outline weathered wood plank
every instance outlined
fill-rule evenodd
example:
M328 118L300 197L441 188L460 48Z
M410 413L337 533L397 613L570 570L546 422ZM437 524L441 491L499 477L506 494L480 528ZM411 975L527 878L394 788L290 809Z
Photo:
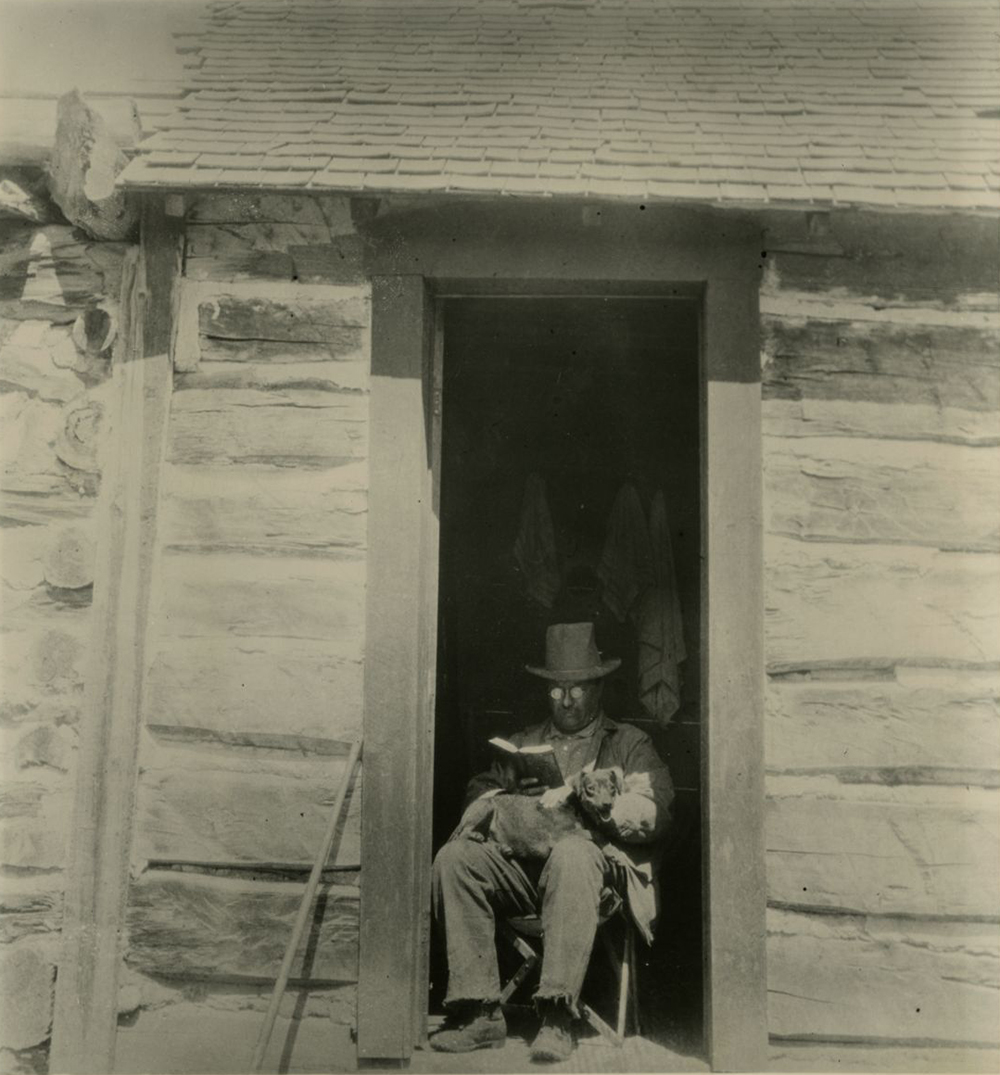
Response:
M322 342L217 339L210 337L200 337L200 351L202 363L252 363L269 368L284 363L294 364L340 362L351 364L356 363L367 369L370 362L369 333L365 327L355 326L333 332L330 340ZM339 371L328 371L329 376L339 376Z
M251 361L236 363L229 361L205 361L204 350L196 371L178 373L174 388L179 391L250 389L278 394L279 398L286 392L309 391L359 395L368 391L369 367L365 360L312 361L294 362L286 360L281 362Z
M174 637L314 639L328 644L330 656L359 659L363 648L365 568L364 557L345 553L340 557L299 557L263 558L250 555L168 552L161 557L160 614Z
M234 409L241 414L255 409L280 407L288 411L300 409L312 412L333 411L341 421L364 423L367 419L367 399L360 393L331 390L324 385L279 383L262 388L238 385L234 387L200 387L197 380L176 385L171 410L173 416L201 413L225 413Z
M0 883L0 942L6 945L26 936L58 933L61 927L62 901L61 874L48 872L41 874L28 873L24 876L5 876Z
M1000 334L994 326L979 327L967 317L958 324L941 326L885 322L781 318L772 316L762 318L763 392L765 398L836 399L874 403L911 404L942 408L995 412L1000 408Z
M160 534L164 545L217 546L247 551L280 552L364 547L366 541L367 492L353 487L346 467L303 471L285 468L246 465L239 467L166 465Z
M147 1075L151 1071L176 1072L200 1072L204 1075L243 1075L249 1070L253 1046L263 1019L263 1009L258 1003L251 1009L249 999L241 992L242 1009L220 1009L217 996L142 1011L138 1019L119 1026L116 1071L119 1075ZM264 1071L350 1071L357 1063L350 1027L355 1007L354 986L344 985L335 990L340 995L329 1017L318 1017L312 1012L303 1017L291 1009L305 994L301 991L288 991L289 1008L280 1014L264 1058ZM318 992L310 985L309 1000L314 1001Z
M276 976L305 886L298 883L249 881L154 869L143 874L131 885L127 915L130 942L127 957L129 966L144 973L175 979L257 982L270 981ZM356 981L358 965L358 889L352 886L323 884L317 899L316 910L293 965L292 979L308 979L315 984Z
M184 464L217 463L257 463L311 467L326 467L363 458L367 455L368 440L365 404L359 399L352 399L346 417L335 407L314 408L261 401L270 394L259 394L251 406L244 406L237 400L226 399L221 391L201 396L196 402L204 409L186 408L182 399L191 393L175 393L175 409L170 421L168 454L169 462Z
M346 199L319 198L308 195L280 194L261 194L239 192L231 194L199 194L188 214L188 220L193 224L236 224L262 221L275 223L317 226L326 226L328 235L332 224L336 231L338 218L342 227L350 225L349 206ZM343 201L345 205L340 218L324 216L324 207L335 208L334 203Z
M887 300L879 297L827 292L807 292L771 286L772 279L766 276L760 291L760 311L764 318L780 318L801 323L813 320L834 322L839 321L915 327L973 327L995 332L1000 329L1000 306L995 289L977 293L963 293L950 302L910 301L903 299Z
M988 447L1000 444L1000 411L969 410L955 407L942 407L927 403L882 403L859 400L803 398L765 398L762 403L762 424L765 435L799 438L839 436L846 437L893 439L905 441L926 441Z
M4 630L0 638L4 674L0 675L0 723L11 725L30 721L66 725L77 723L85 682L85 670L91 626L89 611L68 621L61 615L24 621L12 615L4 604Z
M222 631L218 636L174 637L161 634L154 640L144 713L148 727L184 730L185 735L204 738L246 736L248 741L285 743L289 749L310 749L310 740L348 740L354 738L361 724L362 678L360 643L353 635L333 636L316 640L229 635Z
M963 294L994 291L1000 271L995 237L991 242L981 230L978 243L959 246L945 234L937 235L933 244L916 257L913 252L904 255L898 248L850 250L841 255L816 256L812 254L778 251L769 254L768 265L772 287L777 280L782 287L808 292L869 297L876 299L917 303L955 303Z
M765 536L765 649L768 672L834 664L863 666L895 663L984 665L1000 661L1000 614L995 597L1000 571L1000 558L994 555L945 552L911 546L865 546L799 541L785 537Z
M810 915L771 909L768 913L768 956L769 1030L772 1035L794 1038L900 1043L996 1045L1000 1036L997 1013L999 960L996 926L957 922L906 921L858 916Z
M242 286L234 284L202 299L199 305L199 330L204 335L229 339L315 342L329 344L335 343L337 331L344 328L367 328L369 321L369 301L367 289L358 287L321 287L307 288L297 285L270 285L264 288L259 284Z
M897 682L834 681L794 682L773 679L767 686L765 727L767 767L772 770L899 769L969 770L995 764L1000 755L1000 680L995 673L975 674L932 669L914 681L906 679L906 669L899 669Z
M806 441L768 436L764 438L765 527L768 532L813 541L882 542L974 551L1000 551L1000 449L976 448L947 444L922 444L858 438L814 438Z
M0 817L2 824L0 835L0 866L22 870L51 870L64 868L70 843L70 826L67 821L71 816L72 789L59 779L32 781L7 779L5 774L4 786L0 796Z
M158 493L170 396L171 362L169 351L174 283L180 272L180 223L165 217L159 204L150 199L143 205L141 258L123 278L121 305L124 324L114 358L115 403L111 410L112 445L102 480L94 592L92 663L88 671L86 707L88 734L81 739L73 816L78 820L66 888L63 934L64 946L56 986L51 1061L52 1069L66 1072L113 1071L121 951L115 939L122 936L122 911L129 870L141 700Z
M911 1075L994 1075L1000 1068L1000 1051L991 1047L980 1048L970 1047L869 1046L852 1043L804 1043L778 1040L772 1041L767 1068L768 1072L839 1072L844 1073L907 1072Z
M279 222L272 220L262 220L251 222L202 223L186 228L186 253L189 258L207 258L265 252L287 252L291 246L321 246L330 242L330 230L324 220L313 222Z
M997 916L996 879L1000 874L1000 792L962 787L894 787L840 784L835 777L769 777L767 781L766 837L768 897L771 904L877 914L968 917Z
M138 792L138 860L248 864L264 862L312 864L330 821L331 803L345 769L346 757L308 758L289 756L289 752L265 752L251 748L206 751L205 746L185 748L148 745L143 754L143 769ZM341 816L329 865L356 866L361 862L360 841L361 775L355 780Z

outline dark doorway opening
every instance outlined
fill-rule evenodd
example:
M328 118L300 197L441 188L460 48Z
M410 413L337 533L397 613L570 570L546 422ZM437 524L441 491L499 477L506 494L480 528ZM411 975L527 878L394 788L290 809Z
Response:
M544 691L523 666L541 662L547 624L592 620L604 655L623 658L603 693L608 716L644 727L670 767L677 793L671 851L662 871L663 905L654 946L640 949L640 997L644 1035L681 1053L702 1052L702 963L700 795L700 596L701 586L699 301L693 298L593 296L447 299L440 303L444 342L437 696L435 734L434 851L458 822L466 780L489 765L488 737L507 734L546 718ZM639 630L632 616L621 621L605 599L598 571L617 497L630 484L648 521L654 497L663 492L685 648L676 712L654 715L643 705L639 677ZM552 526L555 571L539 584L515 553L529 482L537 494L540 480ZM439 1010L446 975L438 944L432 950L431 1012Z

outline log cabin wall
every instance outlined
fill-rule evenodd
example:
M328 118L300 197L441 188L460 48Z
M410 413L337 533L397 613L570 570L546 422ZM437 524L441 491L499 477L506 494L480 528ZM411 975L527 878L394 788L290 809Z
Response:
M52 990L59 949L62 904L71 831L74 775L91 630L94 571L94 523L101 464L98 451L110 385L112 349L116 346L122 266L131 244L93 241L69 224L48 203L38 199L36 220L11 216L0 220L0 420L3 436L0 481L0 566L3 622L0 637L0 813L4 829L0 845L0 1065L5 1071L44 1063L52 1013ZM19 184L39 173L22 169L3 173Z
M205 196L189 204L166 455L162 480L139 776L133 872L127 915L129 937L121 1009L129 1014L118 1035L120 1070L151 1070L169 1051L191 1049L191 1071L213 1063L247 1064L312 860L320 846L349 745L361 728L364 627L370 295L360 269L347 200ZM361 777L351 787L338 840L272 1041L273 1063L293 1041L297 1060L312 1053L322 1068L338 1046L347 1050L355 1013Z
M764 461L768 943L769 1025L776 1066L801 1072L829 1054L830 1042L896 1047L883 1054L865 1053L868 1064L900 1063L900 1045L997 1046L998 959L998 630L1000 375L995 221L846 214L771 225L765 239L766 268L761 291ZM946 1054L965 1071L970 1055Z

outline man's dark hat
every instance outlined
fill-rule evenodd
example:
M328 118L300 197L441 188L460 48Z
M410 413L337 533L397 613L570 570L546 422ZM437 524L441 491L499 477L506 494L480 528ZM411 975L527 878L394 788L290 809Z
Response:
M526 669L533 674L547 679L559 681L586 681L603 677L618 668L621 663L620 659L614 658L602 660L596 645L593 623L558 624L548 627L546 635L546 662L544 668L527 665Z

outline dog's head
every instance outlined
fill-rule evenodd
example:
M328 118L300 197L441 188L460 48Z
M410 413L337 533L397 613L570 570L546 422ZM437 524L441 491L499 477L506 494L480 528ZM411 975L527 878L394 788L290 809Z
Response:
M609 820L614 802L623 789L623 771L619 766L580 773L574 782L575 791L581 807L597 821L605 821Z

